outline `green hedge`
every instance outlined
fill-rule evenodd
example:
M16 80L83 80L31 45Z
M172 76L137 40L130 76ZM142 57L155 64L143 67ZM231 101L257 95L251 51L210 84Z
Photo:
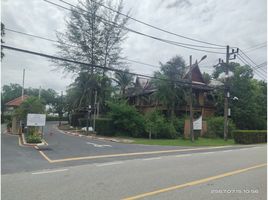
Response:
M60 120L61 119L57 116L46 116L46 121L60 121ZM62 117L62 119L61 120L64 121L69 121L68 117Z
M105 118L100 118L95 120L95 131L96 131L98 135L110 136L114 136L115 134L115 132L113 124L111 119Z
M251 144L262 143L266 143L267 141L267 130L236 130L238 131L234 131L234 134L233 132L235 142L241 144Z

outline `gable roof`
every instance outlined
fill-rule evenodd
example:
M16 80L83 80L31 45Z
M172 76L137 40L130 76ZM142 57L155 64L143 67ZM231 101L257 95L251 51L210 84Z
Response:
M192 65L191 71L192 69L192 82L198 83L202 83L205 84L205 82L203 78L203 76L201 72L197 62L193 65ZM187 71L186 72L186 73L183 78L184 79L188 79L189 77L190 70L190 66L189 66Z
M10 101L5 104L7 106L20 106L22 102L28 98L30 97L27 95L23 95L23 99L22 101L22 96L16 98Z

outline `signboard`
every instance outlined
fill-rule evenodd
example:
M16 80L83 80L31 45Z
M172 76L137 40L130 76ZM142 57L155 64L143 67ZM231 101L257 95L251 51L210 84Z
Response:
M27 126L45 126L46 116L45 114L27 114Z
M202 116L201 116L193 122L193 130L202 130Z

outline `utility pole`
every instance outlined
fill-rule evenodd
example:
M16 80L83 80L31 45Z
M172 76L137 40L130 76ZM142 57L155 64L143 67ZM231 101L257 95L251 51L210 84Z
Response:
M229 45L227 45L226 50L226 57L225 74L225 87L224 94L225 92L224 103L224 139L226 142L228 135L228 103L229 89L227 85L228 81L229 71L229 57L230 59L229 50Z
M189 129L190 127L190 133L191 141L194 142L194 138L193 125L193 115L192 100L192 55L190 55L190 65L189 74L190 90L189 101L190 117L190 124Z
M22 89L22 93L21 98L23 102L24 99L24 89L25 75L25 69L23 69L23 76Z
M234 48L233 50L232 48L232 52L230 52L230 48L229 45L227 45L226 50L226 55L225 72L225 85L224 83L225 89L224 107L224 140L226 141L228 138L228 116L232 115L231 114L231 111L229 107L228 106L228 101L230 96L229 85L228 83L229 79L229 61L232 60L236 59L236 55L239 51L238 47L235 52ZM231 55L233 55L233 58L230 58Z
M41 85L39 88L39 94L38 97L40 101L41 95Z
M97 101L97 91L95 91L94 105L94 109L93 122L93 129L95 132L95 125L96 115Z
M62 117L63 111L62 113L63 107L63 91L61 91L61 95L60 104L60 109L59 116L60 114L59 119L59 126L61 126L62 121Z

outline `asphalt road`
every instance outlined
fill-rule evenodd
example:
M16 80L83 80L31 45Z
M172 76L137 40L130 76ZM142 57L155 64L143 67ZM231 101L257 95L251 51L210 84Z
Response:
M136 199L180 199L184 200L195 199L222 199L265 200L267 196L266 183L266 146L262 145L258 147L209 152L203 152L191 154L168 155L149 158L144 158L104 163L99 163L71 166L58 169L43 170L32 172L24 172L2 175L2 199L9 200L24 200L29 199L56 200L79 200L83 199L98 200L129 199L138 195L145 195L145 197Z
M48 123L44 130L45 138L49 145L36 149L32 147L25 147L19 146L18 137L1 133L2 152L1 165L2 181L2 199L22 200L27 199L88 199L92 200L113 199L122 199L139 195L145 195L144 199L246 199L266 199L266 167L258 166L245 171L235 171L266 163L266 145L244 146L235 146L215 148L207 147L174 147L126 144L67 135L57 130L54 123ZM231 171L231 175L221 175ZM184 183L189 183L185 188ZM178 189L173 190L173 186ZM221 176L215 179L219 175Z
M37 149L30 147L22 147L18 145L18 137L5 134L2 134L2 174L10 173L14 173L26 171L31 171L54 168L73 166L84 164L116 161L143 158L149 158L164 155L169 155L204 152L228 150L229 149L245 148L246 146L225 147L215 148L210 147L206 148L202 147L183 147L161 146L130 144L125 144L108 141L89 139L91 138L73 136L64 134L56 128L57 123L53 122L48 122L46 127L44 129L44 135L45 139L49 145L47 146L40 146L38 151Z

